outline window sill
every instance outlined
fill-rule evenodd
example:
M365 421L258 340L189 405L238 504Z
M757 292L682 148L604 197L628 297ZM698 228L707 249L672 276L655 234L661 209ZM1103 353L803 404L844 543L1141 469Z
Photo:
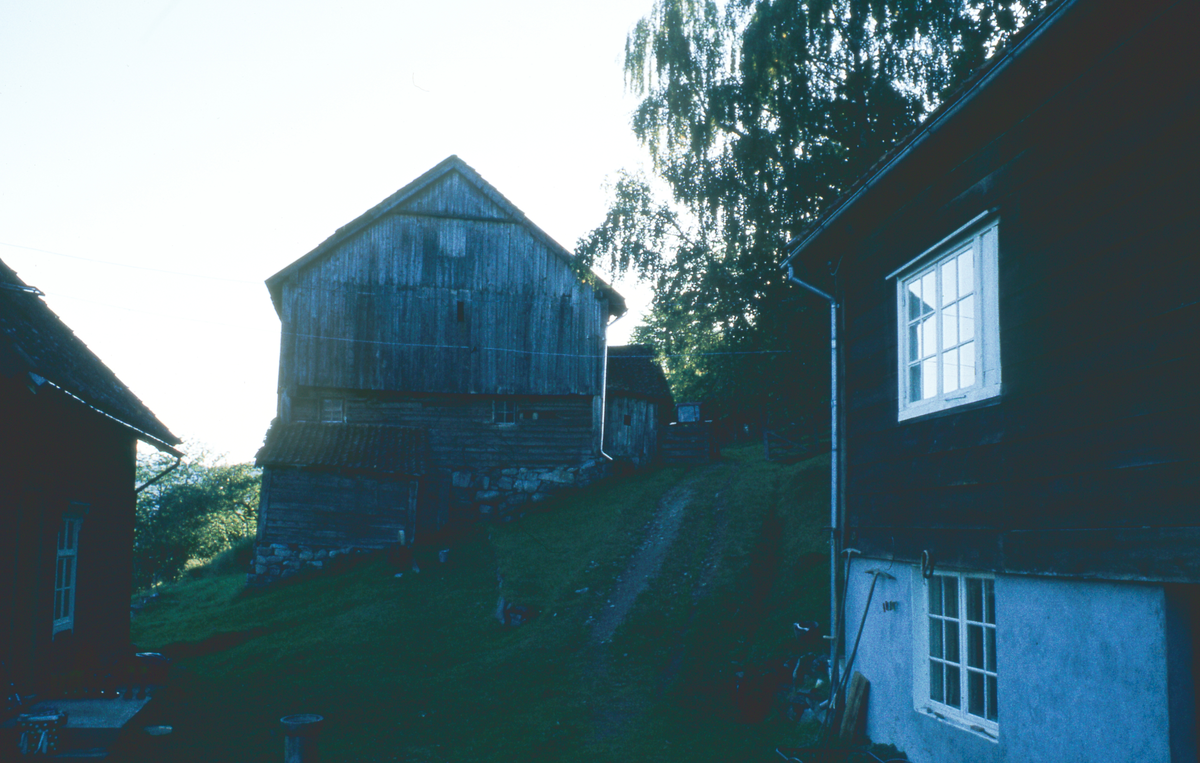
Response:
M918 713L995 744L999 743L999 731L998 727L989 728L984 726L982 720L968 719L945 714L930 706L915 708Z
M902 422L920 418L931 418L941 415L952 414L975 409L998 403L1001 395L1001 388L998 384L991 387L972 390L965 394L959 399L928 401L923 404L918 404L898 410L897 421Z

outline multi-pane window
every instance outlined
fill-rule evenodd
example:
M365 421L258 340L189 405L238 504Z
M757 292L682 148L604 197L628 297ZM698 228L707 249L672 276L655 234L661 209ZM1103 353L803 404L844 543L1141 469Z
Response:
M493 400L493 422L499 424L512 424L516 422L517 416L517 407L515 401L507 400Z
M966 575L935 575L927 582L928 668L928 698L935 708L972 724L985 720L993 731L998 720L997 703L996 621L993 579Z
M344 399L340 398L323 398L320 404L320 421L324 423L343 423L345 420L345 408Z
M69 517L64 519L57 537L57 547L53 613L53 632L57 633L61 631L73 629L74 621L78 537L82 519Z
M995 222L951 240L950 246L940 246L918 259L916 267L908 268L898 281L900 419L906 418L993 396L999 393L998 323L996 313L996 227Z

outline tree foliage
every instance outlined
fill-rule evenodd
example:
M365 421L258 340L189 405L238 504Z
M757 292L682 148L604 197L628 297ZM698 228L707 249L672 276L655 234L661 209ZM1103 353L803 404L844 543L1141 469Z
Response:
M952 89L981 64L1044 1L978 0L725 0L656 0L651 13L640 21L627 40L625 63L628 86L640 97L631 126L653 161L654 179L625 172L612 187L612 204L604 222L579 242L580 255L589 262L603 261L619 273L634 271L650 281L655 293L651 314L635 338L658 347L677 395L711 400L724 415L745 422L770 409L789 419L822 410L827 402L826 306L788 286L777 266L786 240L804 229ZM657 187L666 188L668 202L655 196Z
M178 467L138 494L134 552L134 589L143 589L155 583L177 580L191 560L208 560L256 532L261 471L249 463L225 464L194 442L184 446L185 457ZM152 454L138 454L137 483L145 484L175 463L175 458L156 451Z

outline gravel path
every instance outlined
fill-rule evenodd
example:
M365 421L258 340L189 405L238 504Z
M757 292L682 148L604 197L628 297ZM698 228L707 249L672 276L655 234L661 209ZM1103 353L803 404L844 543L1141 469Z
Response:
M597 614L592 633L592 644L607 643L628 614L637 598L660 569L667 553L675 539L686 510L692 499L695 491L695 484L708 469L695 470L669 490L660 500L654 518L648 526L644 543L635 551L610 598L601 612Z

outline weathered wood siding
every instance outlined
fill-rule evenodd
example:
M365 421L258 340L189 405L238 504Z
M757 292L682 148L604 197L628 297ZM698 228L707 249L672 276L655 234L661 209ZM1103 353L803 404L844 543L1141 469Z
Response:
M423 395L389 394L305 389L291 403L292 421L319 421L321 399L331 396L345 400L346 423L394 424L426 429L430 448L430 467L435 470L486 469L517 465L529 467L576 465L595 456L598 445L598 400L590 396L576 395L548 396ZM493 405L497 400L516 404L517 420L509 425L493 421Z
M626 396L611 395L606 402L607 411L604 436L605 452L615 458L637 458L640 464L645 464L656 458L660 425L660 407L658 403ZM624 423L627 415L630 423Z
M283 286L280 382L283 389L307 386L389 391L539 395L600 395L608 302L523 225L512 219L457 172L451 172L398 211L385 216L293 274Z
M0 435L0 560L0 654L19 683L35 688L51 662L74 659L69 651L95 656L113 655L129 644L129 592L132 579L132 555L135 509L134 483L136 442L131 431L46 384L33 395L24 374L8 378L0 374L0 416L5 422ZM57 537L64 515L82 518L78 541L74 634L52 640Z
M1168 580L1200 580L1200 403L1194 366L1200 341L1200 268L1196 181L1200 168L1194 137L1200 133L1195 47L1182 3L1125 28L1141 30L1104 56L1068 57L1065 65L1080 68L1070 86L1001 124L994 109L967 110L939 146L964 145L979 133L994 136L963 158L950 149L929 155L924 174L898 174L878 186L876 198L902 199L880 227L849 251L841 266L845 313L849 544L866 552L914 560L926 549L945 563L1001 570ZM887 275L975 215L995 207L999 224L999 304L1003 394L983 405L897 423L896 288ZM1032 82L1045 63L1033 57L1022 64Z
M344 475L295 467L265 467L263 474L263 504L270 507L261 517L259 543L277 543L332 547L384 548L397 543L399 531L404 530L411 541L417 523L418 484L412 479L389 479L358 475Z

